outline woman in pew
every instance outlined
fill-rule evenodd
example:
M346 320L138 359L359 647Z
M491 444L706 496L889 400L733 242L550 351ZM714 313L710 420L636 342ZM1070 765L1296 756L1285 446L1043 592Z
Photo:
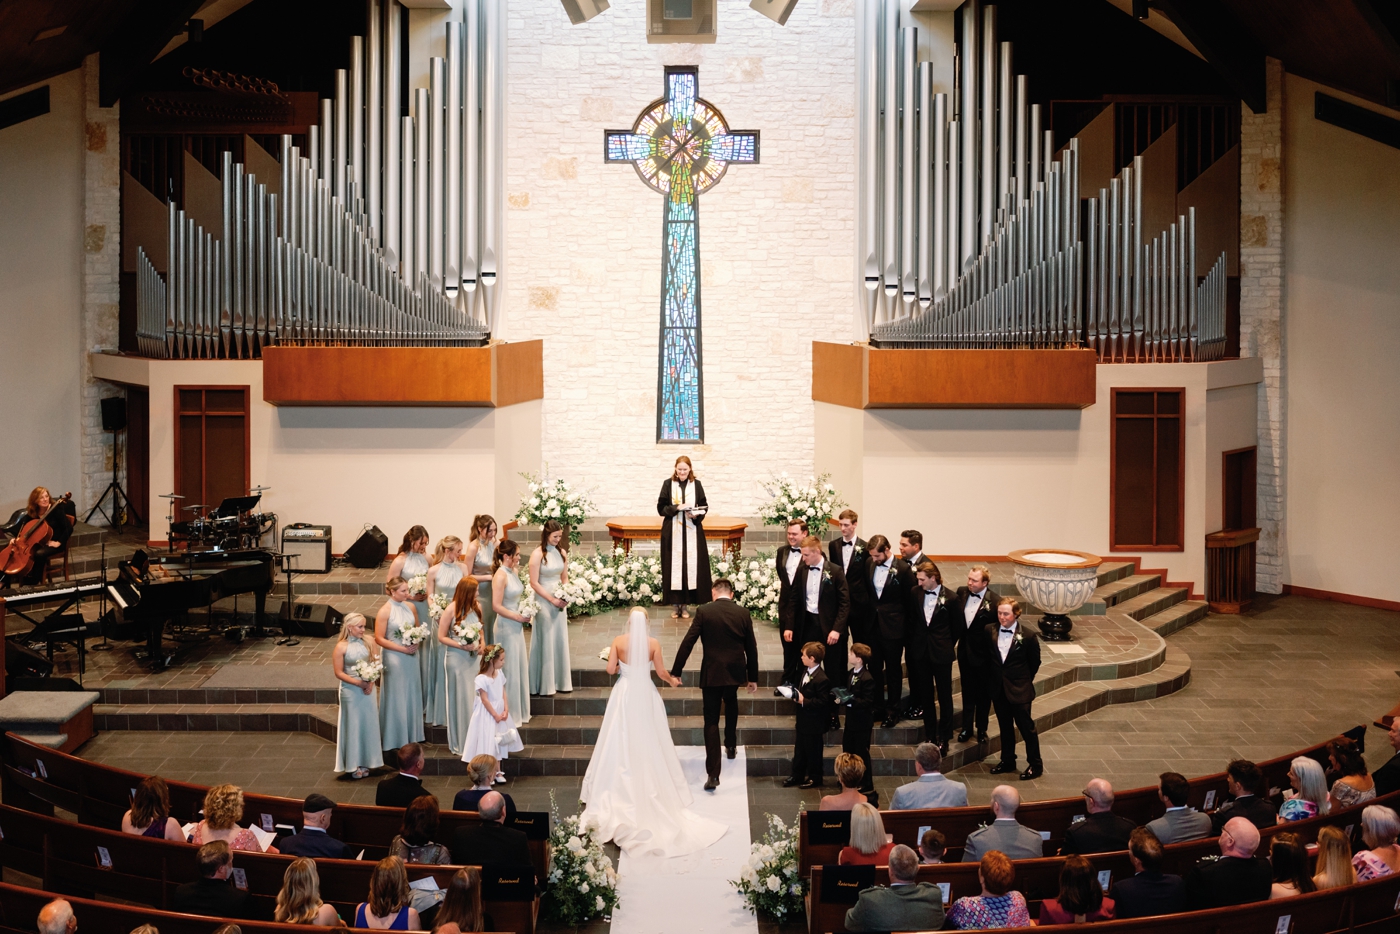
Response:
M1274 873L1270 899L1287 898L1315 891L1317 887L1309 874L1309 859L1305 848L1299 836L1291 833L1280 833L1271 838L1269 859Z
M449 883L442 903L435 918L434 934L462 934L487 930L492 924L482 912L480 871L474 867L467 867L459 870Z
M835 773L842 790L839 794L822 796L818 810L825 811L851 811L859 804L868 803L867 796L859 791L865 775L865 766L858 754L843 752L836 756L834 766Z
M888 865L889 854L896 844L888 840L879 811L867 802L861 802L851 809L850 834L850 844L839 851L838 860L839 865Z
M1071 856L1066 860L1059 877L1059 892L1057 898L1043 900L1041 904L1037 922L1039 926L1112 920L1114 916L1114 899L1105 896L1092 862L1082 856Z
M1357 852L1352 861L1358 883L1390 875L1400 869L1400 848L1396 842L1400 832L1400 817L1390 807L1371 805L1362 810L1362 840L1369 849Z
M1285 800L1279 810L1277 820L1279 824L1311 818L1329 813L1329 800L1325 773L1320 763L1310 757L1300 756L1292 760L1288 774L1291 790L1285 792Z
M499 771L499 760L492 755L483 753L473 757L468 764L467 775L473 787L456 792L451 810L460 811L478 811L480 799L491 791L495 778ZM507 821L514 819L517 809L510 794L500 792L505 800Z
M132 808L122 816L121 830L125 833L179 842L185 842L185 836L178 821L169 815L170 809L167 785L159 776L150 776L141 780L136 788L132 801Z
M198 823L190 838L190 842L201 846L219 839L225 841L232 850L256 852L278 853L278 849L269 844L265 851L257 837L250 829L240 827L238 823L243 817L244 806L243 793L239 787L229 784L211 787L204 798L204 819Z
M409 905L411 895L404 862L396 856L388 856L377 864L371 878L367 902L357 905L353 927L386 930L423 930L418 912Z
M405 811L401 832L392 839L389 849L390 855L398 857L408 864L428 864L444 865L451 862L449 848L432 840L439 828L440 812L437 798L432 795L424 795L414 799Z
M334 908L321 900L319 893L319 876L313 859L301 857L294 860L285 871L282 889L278 893L273 919L278 922L319 926L334 926L342 923Z
M1332 811L1349 808L1375 798L1376 794L1374 779L1368 774L1368 768L1354 741L1346 737L1339 737L1326 745L1333 772L1341 776L1332 783L1330 799Z
M1356 874L1351 862L1352 858L1350 844L1344 831L1336 827L1324 827L1318 832L1317 845L1316 874L1312 878L1318 891L1350 885L1356 883Z
M979 930L1008 927L1030 927L1031 923L1025 899L1021 892L1010 890L1015 878L1014 864L1002 851L992 850L982 857L979 867L979 880L982 886L982 895L958 898L948 913L948 919L957 930Z

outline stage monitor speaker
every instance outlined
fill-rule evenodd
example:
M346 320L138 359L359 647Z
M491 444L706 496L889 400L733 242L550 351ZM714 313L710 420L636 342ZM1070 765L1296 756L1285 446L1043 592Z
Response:
M750 8L761 13L781 25L785 25L793 10L797 4L797 0L752 0Z
M560 0L572 25L578 25L590 20L610 8L609 0Z
M297 602L292 606L293 618L290 625L281 625L287 635L303 635L321 638L328 638L338 635L343 622L344 614L329 605L305 602ZM270 597L265 605L269 624L276 628L283 619L286 606L285 600Z
M368 527L351 547L343 555L355 568L369 569L378 567L384 560L388 552L388 537L376 526Z
M12 678L27 676L46 677L53 671L53 663L42 654L17 641L10 639L5 647L4 664L6 675Z
M122 397L108 397L100 400L102 423L103 432L116 432L124 430L127 426L127 416L126 399Z

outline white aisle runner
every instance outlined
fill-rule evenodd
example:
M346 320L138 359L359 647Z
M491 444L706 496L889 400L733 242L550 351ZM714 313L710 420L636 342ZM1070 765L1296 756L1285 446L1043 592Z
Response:
M749 857L750 843L745 751L741 745L735 760L722 759L721 783L714 793L703 791L705 748L691 746L676 750L694 799L691 810L698 815L725 824L729 829L714 845L688 856L672 858L620 856L619 868L619 907L612 915L611 934L677 934L681 932L735 932L739 934L757 934L757 921L729 880L737 878Z

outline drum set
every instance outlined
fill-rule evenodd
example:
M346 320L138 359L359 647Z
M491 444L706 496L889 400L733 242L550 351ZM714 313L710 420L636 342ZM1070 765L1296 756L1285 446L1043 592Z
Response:
M205 503L180 506L181 511L194 513L189 520L175 521L176 501L185 497L172 493L161 496L171 502L167 516L170 530L170 549L174 550L178 541L182 542L186 551L198 550L231 551L261 548L263 537L275 532L277 517L275 513L254 512L260 502L262 493L272 488L260 485L249 490L248 495L224 498L217 508Z

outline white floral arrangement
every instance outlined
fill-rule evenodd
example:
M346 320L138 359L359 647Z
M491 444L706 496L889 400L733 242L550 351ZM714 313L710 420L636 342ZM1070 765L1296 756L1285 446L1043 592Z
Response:
M781 923L799 919L803 914L806 883L798 874L798 851L799 819L789 827L776 815L768 814L768 829L759 841L751 845L751 855L741 870L739 879L729 881L738 890L751 910Z
M435 623L439 620L443 612L452 600L448 594L440 592L435 592L428 600L428 610L431 620Z
M552 830L550 837L552 861L544 898L545 917L571 927L580 926L596 918L608 916L618 906L617 873L602 847L604 842L597 834L597 827L583 827L578 814L561 819L551 791Z
M526 628L531 628L533 619L537 616L540 608L532 587L527 586L524 590L518 604L517 611L527 619L522 625Z
M551 520L559 522L567 528L571 545L577 546L581 541L581 525L596 508L585 492L572 489L566 480L549 478L547 465L542 477L529 473L521 473L529 485L526 494L513 518L523 526L541 526Z
M482 626L480 622L472 618L468 618L453 624L451 631L454 637L460 642L468 644L475 644L480 640L482 633Z
M351 673L360 680L372 683L378 682L382 676L384 668L380 659L368 658L354 664L351 669Z
M403 645L407 647L412 647L417 645L429 637L431 631L427 625L422 624L403 628L400 633L400 640Z
M727 554L712 559L711 570L713 580L725 578L731 581L735 590L735 601L750 610L752 616L777 622L779 618L779 596L781 583L772 553L761 552L750 558L741 557L736 560Z
M426 574L420 574L414 576L408 580L408 585L411 598L416 600L427 595L427 583Z
M628 555L621 547L609 552L595 552L592 556L575 555L570 558L568 580L557 594L569 604L569 615L575 617L589 615L614 607L661 602L661 561L655 556Z
M604 648L598 653L598 657L605 662L609 662L611 659L611 645Z
M847 505L830 482L828 473L811 478L804 484L794 480L784 472L777 477L759 483L770 499L759 509L759 515L767 525L785 527L792 521L800 519L806 521L811 534L822 535L830 521Z

